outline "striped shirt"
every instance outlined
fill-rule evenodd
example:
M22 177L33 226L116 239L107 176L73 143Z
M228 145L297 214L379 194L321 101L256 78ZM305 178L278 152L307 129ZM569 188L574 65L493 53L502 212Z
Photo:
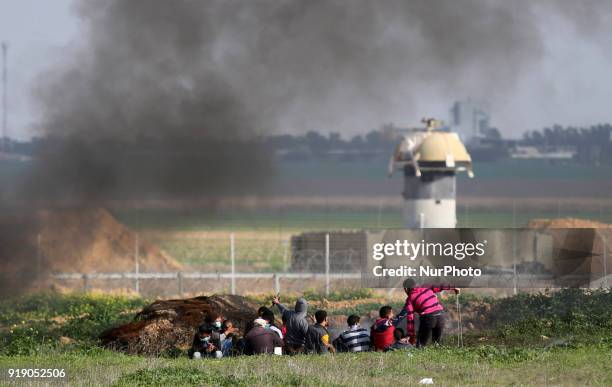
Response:
M367 330L364 328L362 328L358 325L354 325L349 328L349 330L343 332L339 337L340 341L349 352L355 352L370 351L370 337Z
M443 306L438 301L436 294L434 294L445 290L455 290L454 287L442 285L438 287L434 286L426 287L413 288L408 296L404 307L401 313L397 316L396 321L398 321L405 317L407 322L407 333L409 337L415 337L414 320L414 313L421 315L419 316L442 312Z

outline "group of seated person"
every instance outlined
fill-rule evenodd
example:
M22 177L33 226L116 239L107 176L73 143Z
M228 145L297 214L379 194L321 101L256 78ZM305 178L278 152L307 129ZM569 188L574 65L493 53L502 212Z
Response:
M315 323L311 326L306 319L307 303L302 297L298 299L293 310L286 308L276 297L273 302L279 309L283 323L280 327L276 325L274 313L270 308L263 306L258 310L258 316L246 325L244 335L240 338L239 333L230 320L214 314L208 316L195 335L188 355L192 358L266 354L322 354L332 352L360 352L373 350L385 351L412 347L402 330L393 326L393 309L389 306L385 306L380 309L380 316L370 330L360 326L360 316L350 315L347 320L348 329L344 330L332 343L328 328L329 322L326 310L317 310L314 315Z

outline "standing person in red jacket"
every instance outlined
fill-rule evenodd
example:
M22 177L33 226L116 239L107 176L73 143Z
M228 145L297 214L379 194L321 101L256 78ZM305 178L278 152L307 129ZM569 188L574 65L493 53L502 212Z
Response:
M395 327L393 323L394 322L393 318L394 314L392 307L387 305L380 308L379 313L379 317L372 326L370 335L372 348L377 351L384 351L395 342L394 335Z
M409 278L403 282L403 287L407 295L406 303L402 311L394 321L395 326L402 318L406 317L409 342L414 345L416 343L417 347L423 347L427 345L430 339L436 344L439 344L443 332L444 322L443 307L439 302L436 294L444 290L453 290L457 294L461 291L457 288L446 286L426 286L416 287L415 279ZM419 314L419 328L418 337L415 333L414 322L414 313Z

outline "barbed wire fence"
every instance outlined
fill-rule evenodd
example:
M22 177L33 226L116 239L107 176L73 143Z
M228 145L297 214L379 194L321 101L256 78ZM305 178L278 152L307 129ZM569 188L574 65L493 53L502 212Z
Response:
M64 284L70 288L88 291L93 289L112 290L125 290L150 296L160 296L194 294L204 292L221 292L232 293L301 291L314 288L325 294L347 287L360 287L361 258L364 252L352 247L350 243L342 248L329 248L334 244L333 233L317 232L327 235L324 243L312 248L295 249L291 238L304 234L303 230L280 225L276 228L221 230L215 229L188 233L171 233L167 236L141 230L136 235L133 250L133 270L113 273L53 273L49 277ZM484 210L472 204L457 204L458 227L514 228L525 227L530 220L536 218L581 218L604 223L612 223L612 208L604 203L570 204L558 199L540 207L524 206L519 201L499 210ZM155 244L183 264L183 269L167 272L146 270L140 258L142 244L148 242ZM371 220L364 223L371 229L401 227L401 219L395 207L388 209L382 203L370 214ZM331 230L344 228L347 222L336 224L332 221L334 216L333 212L325 214L326 227ZM609 241L603 240L602 271L608 273L608 251ZM345 222L347 214L342 213L337 217ZM354 223L357 229L362 222L358 220ZM36 262L41 267L40 252ZM608 282L608 276L604 275L604 281ZM38 271L43 272L45 268L39 267Z
M265 290L280 293L284 291L301 291L316 287L327 295L333 290L335 282L345 287L347 282L352 283L351 287L359 287L361 277L360 266L354 258L358 255L357 251L350 249L343 251L329 251L330 235L326 234L324 251L314 249L295 252L290 252L290 240L284 240L272 251L265 252L264 256L254 257L248 255L251 240L239 240L234 233L229 233L227 243L227 253L222 256L228 261L220 265L219 259L215 260L218 270L202 271L186 268L186 270L165 272L153 271L143 271L139 256L141 237L135 237L134 254L134 270L129 272L85 273L53 273L47 276L54 280L63 282L66 286L86 292L95 289L130 289L136 293L174 295L180 296L201 291L221 291L233 294L241 294ZM282 270L270 271L269 267L278 267L278 263L269 263L271 254L277 254L281 259ZM268 261L268 266L258 266L259 263ZM215 240L214 248L218 249L219 241ZM244 243L245 248L241 250L240 243Z

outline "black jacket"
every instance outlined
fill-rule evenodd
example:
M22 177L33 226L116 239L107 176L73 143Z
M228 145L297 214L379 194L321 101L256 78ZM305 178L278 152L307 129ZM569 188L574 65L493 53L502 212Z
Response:
M308 328L305 348L307 353L312 353L323 354L328 352L328 348L324 341L324 337L327 336L327 341L329 344L329 333L327 329L317 323L318 324L313 325Z
M212 338L209 338L209 341L205 341L200 338L198 333L196 333L193 339L191 348L189 351L189 357L193 357L193 352L200 352L201 356L213 356L214 353L218 348L211 351L208 350L208 343L212 343Z

